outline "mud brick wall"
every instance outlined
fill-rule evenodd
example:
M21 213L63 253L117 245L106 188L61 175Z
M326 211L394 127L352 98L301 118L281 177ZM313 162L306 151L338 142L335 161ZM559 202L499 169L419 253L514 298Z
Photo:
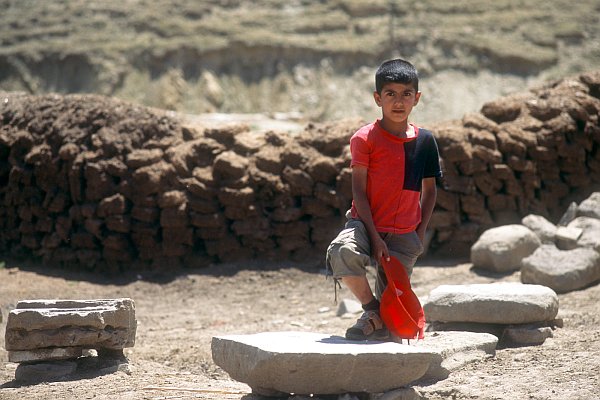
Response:
M105 97L88 95L32 96L15 93L0 93L0 251L6 255L40 258L48 265L66 265L98 270L126 268L166 268L251 259L290 259L323 258L326 245L343 226L344 214L351 202L349 137L363 122L355 120L308 126L300 134L278 133L255 134L242 124L215 130L186 126L166 114ZM458 254L468 248L484 229L534 213L556 219L569 201L581 199L600 184L600 72L567 79L522 95L503 98L485 105L479 113L431 127L437 137L443 163L444 177L439 183L438 200L431 224L431 252L443 254Z

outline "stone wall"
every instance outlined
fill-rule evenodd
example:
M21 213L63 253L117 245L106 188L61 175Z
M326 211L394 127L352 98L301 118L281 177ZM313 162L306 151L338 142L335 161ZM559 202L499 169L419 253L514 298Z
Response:
M348 138L363 122L354 120L307 126L303 133L252 133L246 126L238 125L220 129L202 129L186 126L164 113L104 97L87 95L31 96L15 93L0 93L0 249L5 255L39 257L49 265L72 265L97 270L136 267L165 268L252 259L292 259L321 258L329 241L341 228L351 197ZM480 113L432 127L438 139L445 177L439 182L438 202L431 224L431 252L458 255L471 245L483 230L534 212L555 219L570 199L581 199L600 183L600 72L568 79L522 95L500 99L485 105Z

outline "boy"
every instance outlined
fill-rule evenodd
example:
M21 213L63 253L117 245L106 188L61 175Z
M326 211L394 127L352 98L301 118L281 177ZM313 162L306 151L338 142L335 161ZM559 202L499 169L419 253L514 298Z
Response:
M364 313L356 323L346 331L346 338L352 340L384 340L389 338L389 333L381 319L379 311L379 300L387 282L381 264L382 258L396 257L405 267L409 276L417 258L424 251L423 244L426 228L436 202L436 178L441 176L437 145L431 132L409 123L408 119L413 107L418 104L421 94L418 89L418 75L415 67L405 60L395 59L383 63L375 74L376 88L374 95L375 102L382 110L382 118L359 129L350 139L353 195L352 207L347 214L348 220L344 228L327 249L326 262L336 281L341 280L361 303ZM374 295L366 276L366 266L370 264L372 258L377 261L377 276Z

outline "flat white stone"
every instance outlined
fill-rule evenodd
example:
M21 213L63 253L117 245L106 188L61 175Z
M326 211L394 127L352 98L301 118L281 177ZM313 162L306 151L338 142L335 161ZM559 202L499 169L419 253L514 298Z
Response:
M552 245L543 245L530 256L524 259L521 271L521 282L543 285L553 289L559 293L564 293L583 288L599 280L600 280L600 254L592 248L582 247L566 251L561 250Z
M8 358L10 362L20 363L25 362L30 362L46 360L57 360L74 359L82 356L82 348L78 347L69 347L65 348L48 348L31 350L21 351L8 351Z
M515 271L520 268L522 259L530 255L540 246L541 242L537 235L527 227L520 225L514 224L493 228L486 230L472 246L470 255L472 264L476 267L496 272L506 272Z
M19 301L15 309L11 310L7 319L5 338L5 349L11 351L32 350L41 348L64 347L74 347L120 349L134 346L137 323L135 317L135 306L132 299L75 300L29 300Z
M559 249L566 250L570 250L576 248L578 239L580 238L583 232L583 229L574 227L569 225L570 226L564 227L562 226L557 228L555 236L556 241L556 245Z
M222 368L234 379L249 385L255 393L267 395L280 394L335 394L353 392L379 393L402 387L421 378L429 368L431 363L441 363L440 355L425 348L389 342L363 342L349 341L341 337L309 332L267 332L249 335L233 335L212 337L212 356L215 363Z
M577 214L580 216L584 216L593 218L600 219L600 192L593 193L585 200L578 206Z
M428 321L453 322L470 322L500 324L519 324L553 320L558 312L558 297L552 289L539 285L528 285L517 283L506 283L501 283L460 285L442 285L432 290L424 307L425 314Z
M435 381L446 379L450 373L459 369L469 363L479 361L494 356L498 341L497 337L488 333L462 332L455 331L453 332L440 332L426 333L425 339L416 343L418 347L433 351L439 354L441 358L441 363L432 362L428 370L419 381Z

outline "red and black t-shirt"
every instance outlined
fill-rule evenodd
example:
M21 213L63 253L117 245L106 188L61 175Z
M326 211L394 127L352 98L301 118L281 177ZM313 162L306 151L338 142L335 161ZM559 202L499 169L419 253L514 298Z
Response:
M352 158L351 166L360 165L368 168L367 189L367 195L376 229L380 232L403 233L414 231L421 221L420 193L422 178L441 177L438 148L435 139L430 131L414 126L415 136L408 138L400 138L391 134L383 129L378 120L359 129L352 137L350 141ZM353 202L352 209L352 218L359 218Z

